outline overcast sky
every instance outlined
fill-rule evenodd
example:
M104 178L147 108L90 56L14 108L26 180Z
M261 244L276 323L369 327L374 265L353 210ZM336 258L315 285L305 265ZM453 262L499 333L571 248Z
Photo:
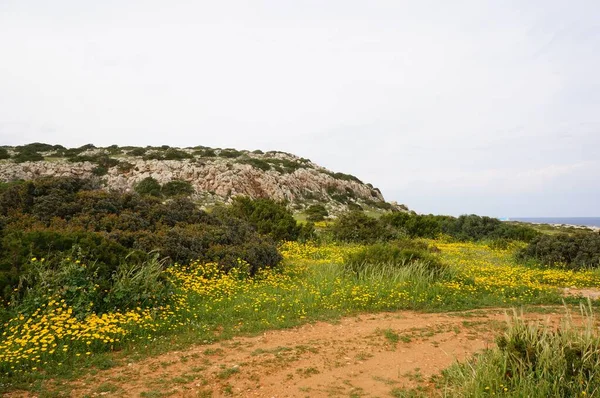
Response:
M387 200L396 200L421 213L449 214L475 213L496 216L600 216L600 1L507 1L295 0L252 1L0 0L0 145L16 145L36 141L73 146L87 144L205 146L289 151L334 170L350 173L380 188Z

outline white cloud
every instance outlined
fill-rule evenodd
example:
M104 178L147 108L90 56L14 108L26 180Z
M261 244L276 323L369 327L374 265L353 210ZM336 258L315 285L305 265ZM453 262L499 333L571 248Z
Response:
M600 7L597 1L463 2L347 1L257 2L109 1L92 3L63 0L51 2L31 1L5 1L0 4L0 145L44 141L74 146L92 142L98 145L133 144L208 145L226 147L280 149L308 157L336 170L352 173L379 186L388 197L431 212L467 213L473 204L480 213L507 213L517 205L522 216L540 209L525 199L539 194L554 202L548 213L568 212L571 207L592 216L598 207L586 198L597 195L578 175L598 172L595 149L600 145L600 75L600 30L596 22ZM555 198L560 188L556 181L581 194L565 202ZM474 204L452 190L471 193L477 200ZM442 195L448 200L434 201L430 198Z

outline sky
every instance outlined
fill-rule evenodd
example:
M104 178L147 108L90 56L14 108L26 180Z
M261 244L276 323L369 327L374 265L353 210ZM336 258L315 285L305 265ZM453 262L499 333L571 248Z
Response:
M351 174L380 188L388 201L395 200L420 213L460 215L473 213L498 217L600 216L600 1L532 0L501 1L303 0L242 1L118 0L90 1L68 0L0 0L0 146L42 142L74 147L86 144L204 146L243 149L281 150L302 156L330 169Z

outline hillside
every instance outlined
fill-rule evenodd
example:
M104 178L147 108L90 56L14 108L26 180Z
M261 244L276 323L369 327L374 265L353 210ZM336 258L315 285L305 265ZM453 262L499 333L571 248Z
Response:
M115 145L105 148L99 148L92 145L69 149L59 145L35 143L23 146L0 148L0 181L25 180L48 176L77 177L84 178L97 177L108 190L128 191L145 178L152 177L162 184L176 180L188 182L193 186L193 199L206 206L229 201L237 195L245 195L254 198L266 197L279 201L288 201L294 210L301 210L312 204L325 204L329 211L335 213L359 206L367 209L406 210L405 206L386 202L379 189L348 174L333 172L306 159L288 153L275 151L267 152L212 148L201 146L191 148L153 147L119 147Z

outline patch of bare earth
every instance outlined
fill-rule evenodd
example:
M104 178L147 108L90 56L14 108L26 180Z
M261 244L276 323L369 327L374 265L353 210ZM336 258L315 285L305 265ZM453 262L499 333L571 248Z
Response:
M588 298L592 300L596 300L600 299L600 290L592 288L577 288L571 287L573 288L563 288L563 296L568 296L584 298Z
M88 396L155 397L165 396L186 397L222 397L226 396L249 397L386 397L393 388L411 388L419 386L434 392L430 378L457 360L462 360L477 352L493 345L494 337L505 324L506 310L480 310L460 313L425 314L406 311L349 317L334 323L321 322L287 330L270 331L256 337L240 337L214 344L193 346L184 351L171 352L120 367L109 369L70 383L71 396L78 397ZM550 319L558 320L559 314L538 314L528 314L528 318Z

